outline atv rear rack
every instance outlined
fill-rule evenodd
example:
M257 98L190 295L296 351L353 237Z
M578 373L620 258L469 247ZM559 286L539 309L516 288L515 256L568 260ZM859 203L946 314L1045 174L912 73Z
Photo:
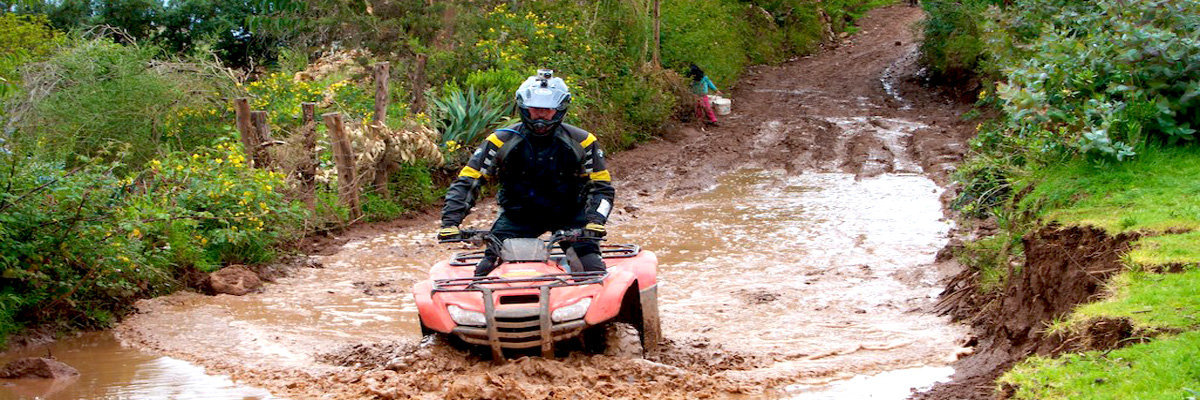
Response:
M631 244L621 244L617 245L600 245L602 258L608 259L617 258L629 258L637 256L640 252L640 246ZM456 253L450 262L451 266L459 267L464 266L474 266L484 255L484 250L476 250L474 251ZM564 252L560 249L556 249L551 254L551 258L560 257L565 257Z
M494 360L501 361L505 360L503 348L520 349L540 346L543 357L552 357L554 343L580 334L587 325L582 318L556 324L552 322L549 306L550 292L553 288L599 284L608 276L607 270L567 274L553 274L534 277L511 278L491 277L472 277L435 280L432 293L447 292L467 292L476 291L482 293L486 327L458 326L452 330L465 342L490 347ZM494 302L495 292L538 288L537 307L511 310L497 310ZM518 286L494 287L490 285L514 285Z

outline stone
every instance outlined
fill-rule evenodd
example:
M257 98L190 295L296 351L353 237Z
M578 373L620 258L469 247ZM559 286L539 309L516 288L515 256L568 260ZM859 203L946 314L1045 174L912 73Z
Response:
M58 379L78 376L79 372L74 368L66 364L50 358L32 357L15 360L3 366L0 370L0 378L10 379L33 378L37 378Z
M213 291L218 294L227 294L239 296L250 293L261 287L262 283L259 277L252 271L242 265L232 265L212 273L210 276L210 284Z

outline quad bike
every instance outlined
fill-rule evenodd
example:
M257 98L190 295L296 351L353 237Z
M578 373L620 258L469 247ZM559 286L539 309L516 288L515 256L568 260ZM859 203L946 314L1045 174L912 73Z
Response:
M487 231L468 230L457 238L442 241L485 245L499 255L496 268L486 277L474 277L474 267L484 254L482 250L457 253L431 267L429 279L414 284L413 292L418 309L422 334L449 334L468 344L489 347L494 360L504 361L504 350L532 349L540 347L542 357L553 357L556 343L583 336L595 336L594 332L604 333L604 325L613 322L628 322L638 330L644 354L654 354L661 339L656 286L657 256L634 245L601 245L601 254L607 267L605 271L582 272L577 256L568 245L565 252L556 247L582 240L598 240L583 237L579 230L554 232L548 240L536 238L518 238L499 241Z

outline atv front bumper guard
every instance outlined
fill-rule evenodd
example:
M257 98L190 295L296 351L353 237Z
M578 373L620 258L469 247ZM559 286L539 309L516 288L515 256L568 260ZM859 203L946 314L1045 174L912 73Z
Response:
M480 292L483 298L486 327L463 326L459 325L451 331L467 343L490 347L494 360L504 360L503 349L521 349L541 346L542 356L548 358L553 356L555 342L578 336L587 325L582 318L556 323L552 321L549 301L551 288L601 284L608 275L607 270L569 274L555 274L524 278L474 277L435 280L432 293L447 292ZM494 300L499 292L527 289L539 289L537 307L502 310L496 310Z

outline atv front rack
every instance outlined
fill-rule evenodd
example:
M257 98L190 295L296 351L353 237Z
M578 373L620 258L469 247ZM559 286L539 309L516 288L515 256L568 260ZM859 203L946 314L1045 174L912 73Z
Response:
M616 245L600 245L601 257L605 259L622 258L629 258L637 256L640 252L640 246L631 244L620 244ZM456 253L450 262L451 266L459 267L464 266L474 266L484 255L484 250L473 251ZM551 254L551 259L565 257L564 252L560 249L556 249Z
M458 326L452 331L467 343L490 347L494 360L504 361L503 348L518 349L540 347L543 357L552 357L554 353L553 346L555 342L579 335L587 325L582 318L558 323L552 321L549 305L550 292L553 288L599 284L608 276L607 270L569 274L553 274L534 277L511 278L491 277L472 277L435 280L432 293L447 292L478 292L482 294L486 327ZM538 289L536 307L502 310L496 310L494 299L500 292L524 289ZM519 298L521 303L534 304L531 296L510 296ZM515 285L499 287L493 285Z

